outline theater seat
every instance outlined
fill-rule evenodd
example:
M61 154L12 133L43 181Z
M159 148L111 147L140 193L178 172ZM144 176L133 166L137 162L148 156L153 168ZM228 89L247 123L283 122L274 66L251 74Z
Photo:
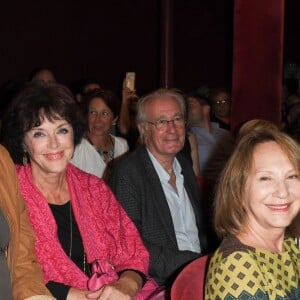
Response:
M179 274L175 280L172 286L171 291L171 300L200 300L204 299L204 291L205 279L210 257L210 255L206 255L193 261L184 268Z

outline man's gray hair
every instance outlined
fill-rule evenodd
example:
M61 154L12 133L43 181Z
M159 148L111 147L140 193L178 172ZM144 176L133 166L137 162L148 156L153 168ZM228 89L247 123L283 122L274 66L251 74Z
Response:
M158 89L147 95L139 99L138 104L136 120L137 124L143 123L148 120L147 119L145 108L146 104L150 101L159 98L171 98L173 99L179 104L180 110L184 118L186 117L186 101L182 93L181 92L174 89Z

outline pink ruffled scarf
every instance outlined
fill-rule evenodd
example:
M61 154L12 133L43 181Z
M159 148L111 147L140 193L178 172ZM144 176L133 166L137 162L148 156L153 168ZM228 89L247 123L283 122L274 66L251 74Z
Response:
M103 181L94 176L85 173L70 164L67 168L67 179L73 211L81 234L88 262L91 262L97 259L104 259L112 263L115 267L117 272L126 269L133 269L138 270L146 274L148 267L149 255L141 241L135 227L121 207L110 190ZM45 282L52 281L59 282L80 289L86 289L88 277L78 268L66 254L60 244L57 234L57 225L47 202L42 194L35 185L32 178L30 166L17 166L21 192L27 204L29 218L36 235L35 251L39 262L43 269Z

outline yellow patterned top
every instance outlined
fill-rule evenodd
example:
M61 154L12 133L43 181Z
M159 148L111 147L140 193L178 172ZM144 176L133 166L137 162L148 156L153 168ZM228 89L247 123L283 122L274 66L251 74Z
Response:
M288 238L284 241L284 252L280 254L250 247L243 244L237 239L231 236L224 239L218 250L214 254L210 261L208 273L206 279L205 296L205 300L232 300L236 299L245 300L300 300L300 250L296 245L294 239Z

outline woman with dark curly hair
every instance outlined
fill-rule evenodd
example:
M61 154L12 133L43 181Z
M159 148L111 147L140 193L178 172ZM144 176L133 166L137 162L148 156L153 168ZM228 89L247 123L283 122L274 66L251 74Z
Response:
M35 249L38 260L44 272L44 280L48 289L58 299L133 299L146 282L149 256L138 234L137 230L120 205L107 185L100 179L93 175L86 173L69 163L74 151L74 147L81 139L83 131L78 106L69 90L64 86L57 84L43 85L31 84L24 88L14 100L7 114L5 122L5 144L10 152L17 168L21 192L26 202L30 221L36 235ZM90 265L95 261L100 261L110 269L114 268L116 275L103 286L94 287L92 292L89 278L92 272ZM156 288L155 283L147 281L146 286L152 290Z

